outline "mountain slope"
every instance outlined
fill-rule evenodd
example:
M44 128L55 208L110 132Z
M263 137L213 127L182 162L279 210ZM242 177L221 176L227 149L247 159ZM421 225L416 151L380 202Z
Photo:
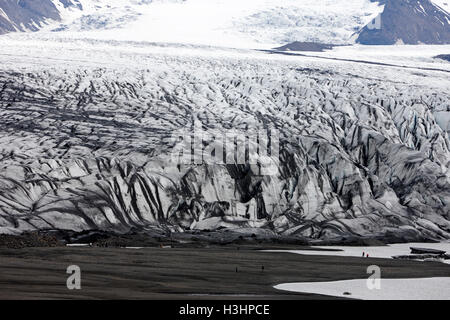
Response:
M22 31L36 31L43 27L47 20L59 20L60 18L59 12L51 0L41 0L37 1L33 0L0 0L0 34L9 32Z
M0 34L15 32L38 31L49 25L53 25L59 21L61 21L67 11L76 10L83 11L83 7L79 1L80 0L0 0Z
M398 43L413 44L446 44L450 43L450 15L445 9L445 2L439 3L442 7L438 6L429 0L386 0L382 3L386 6L380 16L381 29L373 28L369 26L364 27L357 38L358 43L369 45L390 45Z

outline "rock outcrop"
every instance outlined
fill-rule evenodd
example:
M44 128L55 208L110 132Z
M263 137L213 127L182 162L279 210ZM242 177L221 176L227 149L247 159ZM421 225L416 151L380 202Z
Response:
M356 42L367 45L391 45L400 43L405 44L450 44L450 14L445 9L438 6L430 0L386 0L378 1L373 0L373 2L378 2L385 5L384 10L380 15L377 20L365 27L360 31Z
M50 0L0 0L0 34L19 31L37 31L45 25L47 20L59 21L60 17L60 14L53 2Z

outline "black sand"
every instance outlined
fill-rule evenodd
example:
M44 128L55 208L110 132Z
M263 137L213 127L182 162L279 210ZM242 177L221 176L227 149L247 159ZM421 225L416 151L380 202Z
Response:
M288 282L340 280L358 278L367 278L366 270L369 265L375 264L381 266L383 278L438 277L450 277L450 266L441 263L355 258L347 257L305 256L286 253L273 253L261 252L249 247L201 248L151 248L138 250L113 248L71 248L59 247L48 248L0 249L0 299L205 299L312 299L329 298L308 294L292 294L272 289L274 285ZM81 290L71 291L66 288L66 268L70 265L78 265L81 269Z

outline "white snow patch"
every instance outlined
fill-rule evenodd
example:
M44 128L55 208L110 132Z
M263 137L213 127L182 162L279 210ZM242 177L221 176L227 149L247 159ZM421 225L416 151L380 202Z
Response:
M450 254L450 243L407 243L405 244L395 244L383 246L366 247L362 246L322 246L314 247L320 250L264 250L267 252L285 252L297 254L308 255L337 256L362 257L363 251L365 255L369 254L369 258L391 258L394 256L410 254L410 248L413 247L425 248L446 251ZM446 260L446 263L450 264L450 260ZM331 250L326 252L322 249ZM339 251L331 251L332 250L341 250Z
M450 12L450 0L431 0L432 3L438 6L443 9L448 13Z
M381 288L370 290L367 285L368 279L360 279L329 282L316 282L294 283L282 284L275 286L276 289L285 291L318 294L323 295L368 300L450 300L450 277L441 277L439 278L405 279L381 279ZM350 295L343 293L350 293Z
M183 1L175 0L133 1L98 0L94 1L80 0L84 9L58 7L63 18L63 25L67 30L88 33L92 36L105 39L184 43L235 47L242 48L269 48L295 41L314 41L332 43L353 43L352 35L385 9L384 6L368 0L349 0L345 1L323 0L190 0Z
M73 243L75 244L66 244L67 247L90 247L93 245L91 244L79 244Z

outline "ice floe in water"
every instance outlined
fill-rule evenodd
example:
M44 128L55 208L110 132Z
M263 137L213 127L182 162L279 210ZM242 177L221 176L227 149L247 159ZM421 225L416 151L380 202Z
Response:
M450 300L450 277L439 277L435 278L407 279L381 279L381 284L380 289L374 289L370 290L367 284L367 279L360 279L329 282L322 282L294 283L282 284L275 286L276 289L294 292L310 293L330 296L369 300Z

